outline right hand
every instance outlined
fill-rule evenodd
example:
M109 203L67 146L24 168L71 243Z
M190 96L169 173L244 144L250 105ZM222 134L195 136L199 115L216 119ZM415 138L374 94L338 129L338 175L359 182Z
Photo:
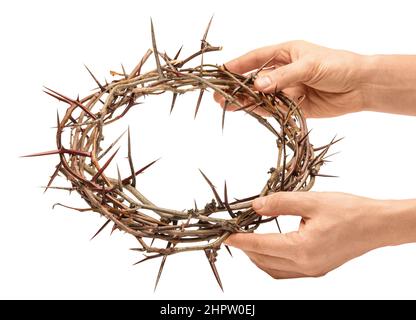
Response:
M269 65L275 68L261 71L254 83L256 89L267 93L282 90L295 101L305 95L301 107L306 117L331 117L363 110L365 103L365 96L363 92L364 82L364 72L366 61L366 56L361 55L346 51L330 49L302 41L293 41L257 49L250 52L225 64L230 71L241 74L253 71L259 68L272 57L274 58ZM225 99L220 95L216 93L213 98L224 107ZM239 108L234 105L229 105L226 109L231 111ZM255 111L261 113L260 107Z

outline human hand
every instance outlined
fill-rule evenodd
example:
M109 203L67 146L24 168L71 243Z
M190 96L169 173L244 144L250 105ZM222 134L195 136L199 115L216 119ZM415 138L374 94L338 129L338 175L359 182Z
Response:
M416 242L416 200L377 200L341 193L317 192L279 192L269 196L256 199L253 203L253 208L258 214L267 216L290 215L297 215L302 217L298 231L282 234L277 233L269 234L240 233L232 234L224 243L243 250L256 265L274 278L289 278L321 276L350 260L376 248L388 245L396 245L409 242Z
M226 68L235 73L243 74L257 69L273 57L269 65L275 68L260 72L254 84L257 90L270 93L276 90L282 90L295 101L304 95L305 97L300 106L307 117L330 117L363 110L365 103L364 82L366 78L365 67L367 57L347 51L336 50L323 47L302 41L292 41L286 43L260 48L250 52L225 64ZM213 98L224 107L225 101L224 97L216 93ZM239 107L234 105L228 105L227 110L235 110ZM258 107L255 112L265 115Z

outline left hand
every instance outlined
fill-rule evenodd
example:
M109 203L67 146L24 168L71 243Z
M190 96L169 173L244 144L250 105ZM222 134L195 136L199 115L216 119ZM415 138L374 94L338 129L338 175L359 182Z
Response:
M268 234L240 233L232 234L224 243L242 249L257 266L274 278L281 278L314 277L321 276L350 260L378 247L403 243L411 241L414 237L415 214L411 224L409 218L410 214L401 216L406 209L412 207L414 213L414 200L409 207L408 200L395 201L383 200L376 200L343 193L317 192L279 192L269 196L256 199L253 203L253 208L258 214L267 216L290 215L297 215L302 217L298 231L283 234L275 233Z

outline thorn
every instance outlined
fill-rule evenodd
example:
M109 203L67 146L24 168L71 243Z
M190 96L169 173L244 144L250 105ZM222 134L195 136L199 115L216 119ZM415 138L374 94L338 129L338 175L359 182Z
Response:
M313 176L325 177L334 178L339 178L339 176L325 174L321 174L317 173L319 174L313 174Z
M275 220L279 233L282 233L279 223L277 219L277 217L273 220Z
M301 144L309 135L312 130L311 128L299 141L299 144Z
M204 250L214 275L216 279L218 284L223 292L224 292L221 280L217 269L215 263L215 258L213 252L214 252L213 249L206 249Z
M100 228L93 236L90 240L90 241L94 239L105 227L109 224L111 220L109 218Z
M131 142L130 127L128 127L128 158L129 164L131 171L131 176L130 176L132 180L131 184L134 188L136 185L136 177L135 173L134 166L131 153Z
M79 101L73 100L49 88L45 86L43 87L51 92L43 90L45 93L59 100L69 104L71 105L74 104L78 106L79 107L92 118L96 121L97 117Z
M127 78L128 80L128 76L126 72L123 64L121 62L121 66L123 74L126 80Z
M105 92L105 89L97 79L88 67L84 64L84 66L87 70L88 72L97 84L102 92Z
M21 156L22 158L31 157L43 156L47 155L60 154L69 153L67 154L82 156L87 157L91 157L91 153L89 152L80 151L76 150L72 150L63 148L62 149L43 152L26 155Z
M60 154L62 153L61 150L52 150L54 151L49 151L37 153L21 156L21 157L25 158L26 157L32 157L43 156L47 155Z
M258 77L256 76L271 62L276 58L276 55L274 55L270 58L262 65L252 74L252 78Z
M210 19L206 29L204 33L203 37L201 41L201 48L202 50L205 46L207 36L213 19L214 15L212 15Z
M52 175L44 191L45 194L46 192L51 186L53 182L56 177L57 176L58 176L59 171L62 165L61 161L56 167L56 169Z
M111 231L110 235L112 235L115 230L117 229L117 226L114 222L114 224Z
M227 187L226 180L224 183L224 204L228 212L232 218L235 218L236 216L235 214L230 207L228 202L228 198Z
M118 165L117 163L117 167L118 181L118 187L120 191L123 191L123 186L121 176L120 170Z
M161 79L165 78L164 77L164 75L162 71L160 62L159 55L157 48L155 35L153 23L152 19L150 19L151 25L151 33L152 41L153 53L156 61L157 69L158 72Z
M105 170L109 165L114 158L118 152L120 148L118 148L113 154L106 162L97 172L94 176L93 176L91 181L94 182L102 175Z
M133 265L137 265L145 261L149 260L163 256L162 254L154 254L156 255L149 256L145 256L145 258L144 258L133 264Z
M230 255L232 257L233 257L232 253L228 245L225 245L225 247Z
M140 174L146 170L148 168L161 159L162 158L157 158L159 159L154 160L134 173L134 174L122 180L123 185L129 182L132 177L134 177Z
M164 267L167 257L167 255L164 255L161 262L158 273L154 288L154 292L155 292L158 284ZM166 249L167 249L171 246L171 242L168 242Z
M149 48L138 64L133 70L128 77L129 79L134 77L140 75L141 69L144 64L150 56L152 54L152 50L150 49Z
M177 60L181 51L183 47L183 45L182 45L177 52L173 59L173 60Z
M229 102L230 101L226 100L223 108L222 117L222 132L224 132L225 118L227 106L228 106Z
M194 119L196 119L197 114L201 103L204 91L204 89L201 89L199 95L196 106L194 115Z
M98 161L102 159L113 147L117 144L124 135L125 134L127 130L125 130L109 147L97 157L97 159Z
M57 129L60 131L61 130L60 123L59 111L57 109L56 117L57 125Z
M173 109L174 108L178 93L174 92L173 94L171 106L170 110L170 114L172 113Z
M220 206L224 207L224 205L222 201L217 192L215 187L205 174L203 173L201 169L198 169L206 181L209 185L219 205L222 205Z

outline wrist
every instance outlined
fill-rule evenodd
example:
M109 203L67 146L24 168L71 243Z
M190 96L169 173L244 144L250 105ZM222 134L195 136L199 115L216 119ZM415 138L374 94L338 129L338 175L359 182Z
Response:
M362 107L362 111L377 111L377 108L381 106L382 101L379 101L380 93L379 91L382 90L383 85L383 81L380 77L380 72L382 64L382 56L378 55L362 55L361 58L360 64L358 67L358 83L359 91L361 94L363 103Z
M399 114L416 115L416 109L413 104L416 98L415 84L416 80L416 56L406 55L369 55L367 56L361 56L361 62L359 68L358 75L359 90L362 96L363 104L362 110L384 112Z

